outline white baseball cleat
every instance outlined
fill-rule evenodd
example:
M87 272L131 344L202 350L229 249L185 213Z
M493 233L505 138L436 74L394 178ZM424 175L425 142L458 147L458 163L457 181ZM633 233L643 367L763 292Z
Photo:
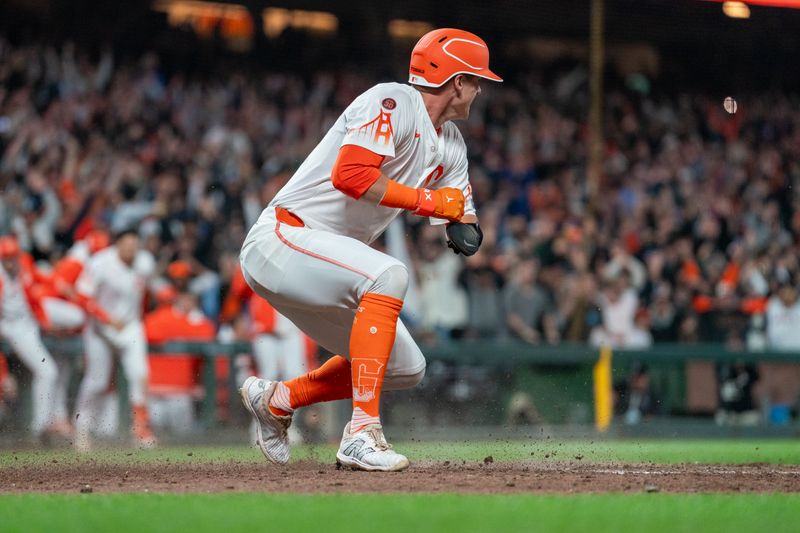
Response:
M380 424L371 424L354 433L350 434L350 422L345 427L340 447L336 455L338 464L355 469L370 471L401 471L409 467L409 462L406 457L394 451L391 445L387 443Z
M289 438L287 432L292 420L291 415L283 416L274 415L268 408L268 404L278 383L261 379L251 375L242 385L240 392L243 404L256 420L256 442L267 459L274 463L285 464L289 461Z

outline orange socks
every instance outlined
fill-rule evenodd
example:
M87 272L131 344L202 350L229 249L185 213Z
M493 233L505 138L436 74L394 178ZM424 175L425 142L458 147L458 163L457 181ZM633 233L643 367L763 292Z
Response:
M292 380L279 383L269 403L269 410L276 416L287 416L301 406L353 397L353 415L351 421L351 431L355 431L367 425L380 423L379 412L380 397L385 373L395 339L397 323L403 303L400 299L380 294L368 293L362 299L353 324L350 340L350 361L340 355L336 355L327 361L318 369Z
M278 416L285 416L292 413L296 408L320 402L337 400L351 397L352 392L351 383L351 366L350 361L340 355L336 355L328 360L316 370L289 381L279 383L269 403L270 412Z
M133 431L136 436L142 438L152 435L152 432L150 428L149 417L146 405L134 405L132 409L133 419Z
M354 321L350 339L353 405L353 414L351 422L352 433L367 425L380 423L379 412L380 397L386 369L395 339L397 323L403 303L401 299L374 293L367 293L362 299Z

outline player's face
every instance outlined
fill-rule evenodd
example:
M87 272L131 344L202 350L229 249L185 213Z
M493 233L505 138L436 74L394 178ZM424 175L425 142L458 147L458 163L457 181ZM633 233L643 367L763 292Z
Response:
M127 234L116 242L120 260L129 265L132 265L139 248L139 238L135 235L131 234Z
M457 119L467 119L469 115L471 105L475 98L481 93L480 82L480 78L473 76L461 75L455 80L456 86L456 97L453 102L453 107L457 114Z

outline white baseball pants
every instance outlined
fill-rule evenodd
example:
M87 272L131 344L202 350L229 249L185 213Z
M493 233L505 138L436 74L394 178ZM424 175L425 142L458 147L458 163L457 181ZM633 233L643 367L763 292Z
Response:
M246 280L256 293L268 300L272 306L323 347L334 353L349 356L349 341L353 320L360 301L365 294L372 291L378 278L393 266L405 269L401 262L355 239L325 231L293 226L276 221L274 209L270 208L268 214L254 225L245 240L240 257L242 269ZM388 390L413 387L421 380L426 365L424 357L402 321L398 320L396 339L387 368L384 389Z
M86 321L86 314L78 305L62 299L53 297L42 298L42 307L52 330L59 331L74 331L84 326ZM54 408L54 416L56 421L69 421L67 405L68 388L72 372L71 355L54 352L54 357L58 366L58 378L55 389Z
M0 321L0 334L9 344L14 352L32 374L32 403L33 413L31 425L31 429L34 434L39 434L46 430L49 425L54 422L55 415L54 411L58 376L58 367L42 342L38 324L31 318L20 318L22 319Z
M97 430L97 419L102 397L106 393L111 382L113 367L113 357L118 355L127 381L130 401L133 406L145 404L148 374L147 345L143 325L139 320L128 324L119 331L108 325L92 324L84 330L84 345L86 357L86 365L78 396L76 410L79 415L76 422L76 430L84 432Z

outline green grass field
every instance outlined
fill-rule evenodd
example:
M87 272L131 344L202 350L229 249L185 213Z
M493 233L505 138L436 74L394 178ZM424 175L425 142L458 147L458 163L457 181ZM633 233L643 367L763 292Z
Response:
M478 532L552 531L613 532L629 531L656 532L694 531L715 532L768 531L772 533L796 531L800 522L800 495L679 495L657 494L549 496L517 495L341 495L275 495L247 494L225 495L115 494L111 495L86 495L8 496L0 498L0 530L13 532L48 531L68 532L77 531L180 531L326 532L420 532L429 531Z
M613 441L553 440L540 440L490 441L433 443L427 442L399 442L394 447L414 461L427 460L455 460L478 461L490 455L497 461L567 461L581 455L583 462L618 462L674 464L678 463L741 464L749 463L800 464L800 440L784 439L760 440L661 440ZM245 461L262 462L263 458L256 449L244 447L183 446L148 450L107 449L82 456L69 451L34 451L0 452L0 467L5 466L57 461L64 462L97 461L116 464L156 461L184 462ZM332 462L335 446L306 446L294 449L291 456L296 459L317 459L323 462Z
M354 494L294 495L289 494L96 494L52 495L32 494L0 496L0 531L204 531L312 532L473 531L648 531L725 531L797 531L800 526L800 494L588 494L566 495ZM800 464L800 442L793 440L752 440L730 441L676 440L606 441L541 441L458 443L397 443L397 448L416 460L455 460L478 461L491 454L496 461L564 461L580 454L583 462L702 463L749 463ZM259 453L250 448L195 447L164 448L150 451L104 450L87 457L65 452L0 452L0 483L3 467L32 464L91 461L114 463L263 461ZM333 448L325 446L306 446L296 450L296 457L331 462Z

